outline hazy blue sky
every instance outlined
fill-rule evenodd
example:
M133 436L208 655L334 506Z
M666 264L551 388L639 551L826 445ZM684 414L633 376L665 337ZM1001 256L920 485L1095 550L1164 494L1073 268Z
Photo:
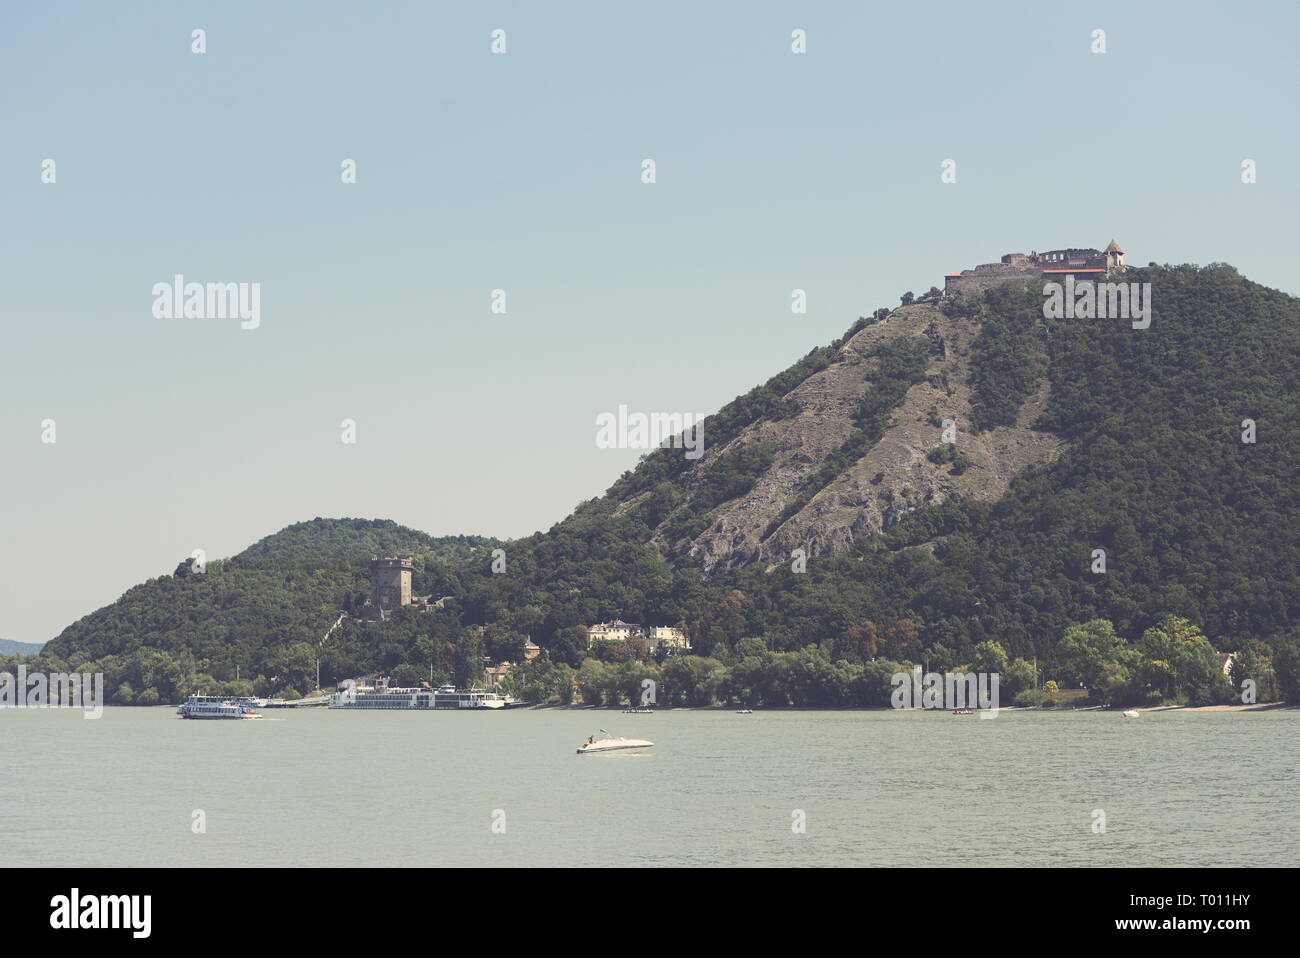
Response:
M709 412L843 332L858 316L1009 251L1122 243L1131 263L1230 261L1255 280L1296 293L1300 139L1295 122L1297 5L1140 3L1134 5L774 3L4 3L0 8L0 271L4 343L0 360L0 636L37 642L199 548L218 558L292 522L319 516L387 517L428 532L518 536L552 525L635 463L639 451L595 448L595 415L617 409ZM154 319L151 287L179 272L191 281L261 282L261 328L243 331L237 319ZM489 312L491 289L507 290L507 314ZM790 313L793 288L807 290L808 314ZM358 183L340 182L343 159L358 162ZM1258 183L1240 182L1244 158L1258 162ZM191 53L192 29L207 30L207 53ZM507 31L507 54L489 52L495 28ZM657 161L657 183L641 183L642 159ZM357 443L340 441L341 420L357 421ZM793 29L807 31L807 54L791 53ZM940 183L945 158L957 160L957 183ZM42 420L56 420L57 443L41 443ZM56 160L57 183L40 182L44 159ZM1090 52L1096 28L1106 30L1106 53Z

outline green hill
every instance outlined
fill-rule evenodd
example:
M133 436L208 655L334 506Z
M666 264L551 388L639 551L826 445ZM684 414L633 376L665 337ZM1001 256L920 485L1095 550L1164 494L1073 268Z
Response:
M486 654L517 659L525 635L549 650L548 663L522 678L535 693L565 695L574 668L584 694L599 702L624 697L660 665L625 661L636 649L586 649L584 625L611 618L688 628L697 655L661 665L669 698L819 705L878 703L883 673L917 661L938 670L977 665L1007 673L1011 691L1032 691L1034 676L1094 688L1104 700L1222 700L1230 693L1213 651L1243 651L1237 674L1289 692L1300 686L1300 485L1300 300L1248 281L1228 266L1153 266L1123 277L1152 287L1152 326L1136 331L1127 320L1044 319L1042 285L1008 284L971 299L930 297L873 315L705 420L705 455L687 460L680 448L657 450L551 530L507 544L507 573L491 571L486 538L435 539L391 523L320 519L290 527L197 577L186 568L130 590L116 603L69 627L44 650L47 658L97 662L125 687L123 702L149 688L164 696L196 681L229 682L239 673L267 686L313 682L317 652L325 682L374 669L473 677ZM402 612L388 623L347 623L321 648L324 630L365 596L367 558L380 552L417 554L416 594L455 595L440 612ZM955 427L955 443L942 441L946 422ZM1257 441L1241 441L1249 418Z
M1106 618L1132 644L1171 613L1191 621L1222 651L1291 636L1300 606L1300 488L1295 481L1300 441L1300 302L1216 264L1131 270L1125 280L1153 284L1154 319L1149 329L1135 331L1127 320L1044 319L1042 290L1009 285L972 299L906 306L868 323L706 420L707 455L693 462L676 450L659 450L552 531L511 545L513 576L476 575L467 582L466 609L475 622L529 608L544 642L574 624L618 615L630 621L688 622L697 652L733 657L742 639L756 636L775 651L822 647L830 661L855 662L879 654L945 668L972 662L980 642L995 641L1012 657L1037 658L1049 677L1079 678L1057 649L1069 626ZM918 375L902 347L918 344L927 364ZM792 571L790 552L800 547L811 556L803 574ZM956 420L956 444L943 447L940 423ZM1244 419L1257 423L1257 442L1242 443ZM1106 550L1106 573L1091 571L1096 548Z
M127 591L119 600L77 621L45 646L44 659L78 665L79 670L104 671L114 694L124 683L134 694L153 688L161 701L172 701L198 686L215 689L238 676L252 680L261 675L269 692L314 680L314 650L310 669L304 661L303 646L315 649L342 609L357 610L369 594L368 562L372 555L414 555L416 594L445 593L439 563L457 561L500 544L494 539L462 536L435 538L387 520L316 519L287 527L232 558L210 561L202 574L193 573L188 558L171 574L152 579ZM98 663L99 668L85 668L86 662Z
M250 566L267 561L304 560L314 563L324 560L342 560L352 566L357 560L376 555L417 555L440 560L459 560L500 545L498 540L477 536L453 536L436 538L388 520L318 519L297 523L259 541L234 557L232 561Z

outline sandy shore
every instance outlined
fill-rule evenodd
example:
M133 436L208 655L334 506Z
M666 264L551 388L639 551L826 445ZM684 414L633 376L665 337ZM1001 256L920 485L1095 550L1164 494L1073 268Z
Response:
M1260 711L1285 710L1295 711L1300 707L1288 705L1284 703L1256 703L1258 704L1216 705L1195 707L1187 706L1166 706L1144 707L1135 709L1140 712L1180 711L1213 712Z

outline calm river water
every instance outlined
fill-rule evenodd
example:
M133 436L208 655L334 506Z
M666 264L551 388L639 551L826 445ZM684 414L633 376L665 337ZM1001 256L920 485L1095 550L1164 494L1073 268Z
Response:
M0 710L0 832L6 836L0 861L5 866L541 865L1226 866L1295 865L1300 848L1297 764L1300 712L1164 712L1129 720L1111 712L1003 712L996 720L917 712L790 712L666 711L647 716L572 710L454 713L281 710L255 722L184 722L170 709L109 708L94 722L71 710ZM575 747L599 729L656 742L649 752L578 756ZM206 833L193 832L194 811L205 813Z

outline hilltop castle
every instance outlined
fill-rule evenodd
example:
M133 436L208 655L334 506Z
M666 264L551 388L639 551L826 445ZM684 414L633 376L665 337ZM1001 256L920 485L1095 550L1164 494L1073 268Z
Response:
M1063 280L1067 275L1072 275L1077 282L1095 279L1112 272L1122 272L1125 268L1123 260L1124 252L1113 239L1104 250L1070 248L1030 254L1010 253L1002 256L999 263L983 264L972 269L946 274L944 295L976 293L1012 280L1025 279Z

